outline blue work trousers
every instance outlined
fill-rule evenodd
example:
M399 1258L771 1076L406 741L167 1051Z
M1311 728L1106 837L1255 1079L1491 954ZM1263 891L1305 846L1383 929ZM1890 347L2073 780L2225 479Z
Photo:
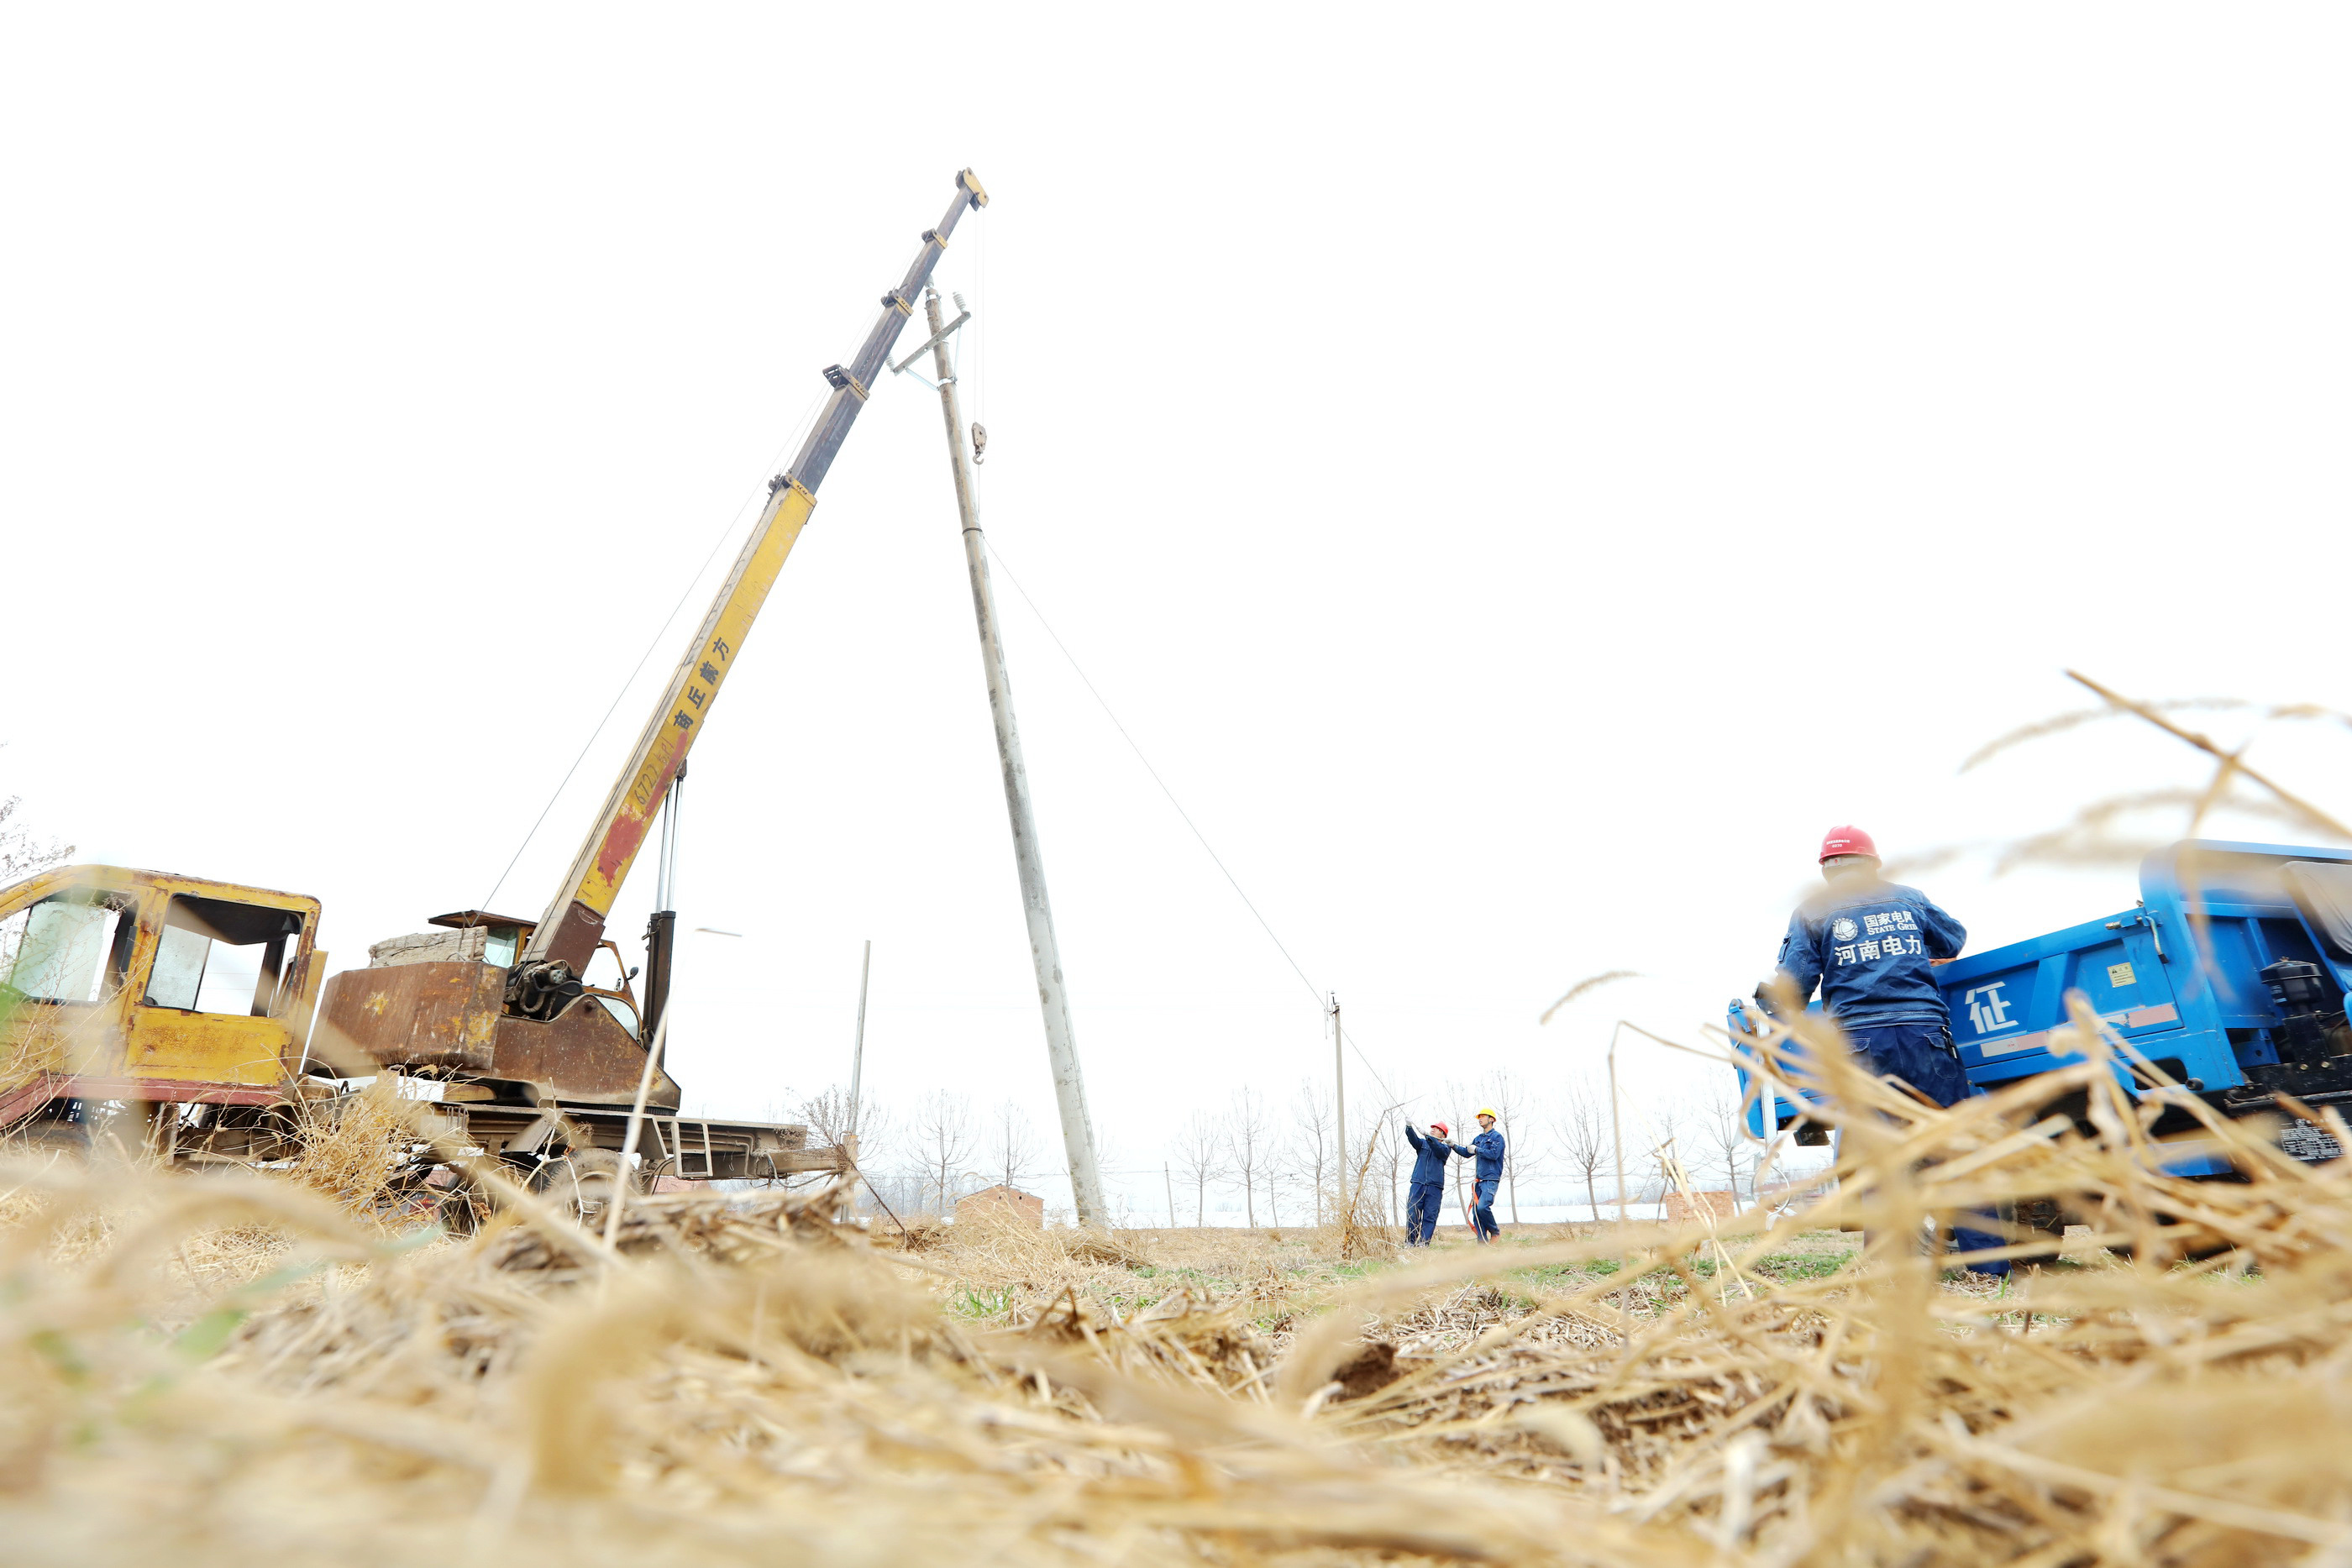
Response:
M1500 1185L1499 1177L1489 1177L1475 1181L1473 1223L1479 1240L1483 1242L1491 1241L1499 1236L1499 1227L1493 1213L1492 1206Z
M1897 1077L1944 1107L1956 1104L1971 1092L1947 1030L1937 1025L1900 1024L1849 1030L1848 1036L1874 1075ZM2006 1246L2004 1238L1955 1225L1954 1246L1962 1253ZM1998 1277L2011 1273L2010 1261L2001 1260L1969 1265L1970 1270Z
M1427 1245L1431 1243L1441 1212L1444 1185L1441 1182L1415 1182L1410 1185L1407 1210L1406 1241L1408 1245Z

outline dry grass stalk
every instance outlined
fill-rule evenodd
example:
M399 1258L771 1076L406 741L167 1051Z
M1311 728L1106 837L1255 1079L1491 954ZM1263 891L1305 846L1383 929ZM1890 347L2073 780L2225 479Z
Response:
M1339 1173L1339 1191L1334 1195L1333 1210L1339 1257L1345 1260L1392 1254L1399 1239L1393 1228L1385 1223L1380 1196L1370 1179L1370 1166L1378 1150L1378 1134L1367 1134L1352 1171L1343 1157Z
M397 1078L380 1073L361 1092L321 1102L297 1102L299 1150L289 1173L299 1182L356 1213L376 1213L386 1207L404 1151L416 1143L413 1113L399 1096Z
M2248 1176L2242 1185L2179 1182L2155 1170L2143 1108L2114 1085L2109 1042L2078 1016L2084 1066L1938 1113L1864 1077L1826 1034L1782 1070L1815 1073L1849 1105L1841 1181L1801 1216L1717 1223L1745 1296L1699 1227L1439 1252L1424 1263L1349 1277L1306 1239L1179 1231L1119 1237L957 1225L920 1253L884 1251L839 1217L845 1193L654 1196L631 1207L614 1246L544 1216L499 1218L480 1236L399 1252L380 1227L286 1179L49 1165L11 1171L0 1239L0 1501L14 1562L336 1563L537 1554L572 1562L1171 1563L1412 1560L1562 1563L2285 1563L2352 1545L2352 1425L2326 1393L2352 1341L2352 1176L2295 1164L2242 1124L2213 1128ZM2004 1297L1946 1279L1913 1241L1931 1218L2064 1193L2131 1260L2044 1268ZM1873 1233L1858 1263L1823 1278L1775 1280L1769 1267L1805 1228L1854 1225ZM271 1277L229 1279L181 1261L192 1240L266 1224ZM2063 1089L2084 1092L2085 1125L2040 1108Z

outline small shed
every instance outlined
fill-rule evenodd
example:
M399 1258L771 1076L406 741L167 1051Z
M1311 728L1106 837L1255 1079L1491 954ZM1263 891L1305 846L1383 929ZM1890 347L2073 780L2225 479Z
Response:
M957 1222L992 1221L1042 1229L1045 1222L1045 1202L1041 1197L999 1183L965 1197L957 1202L955 1215Z

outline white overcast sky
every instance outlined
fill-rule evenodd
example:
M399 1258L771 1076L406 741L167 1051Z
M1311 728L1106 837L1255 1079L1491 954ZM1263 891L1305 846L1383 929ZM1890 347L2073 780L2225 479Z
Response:
M0 473L14 670L0 693L0 792L92 859L315 894L338 966L446 908L540 911L686 635L671 607L699 609L782 447L970 164L993 194L940 272L981 313L964 391L991 432L983 521L1034 600L1416 1119L1464 1110L1433 1091L1501 1065L1549 1084L1593 1061L1619 1016L1691 1040L1765 969L1825 826L1858 821L1895 854L2041 831L2101 796L2200 781L2177 743L2107 724L1958 773L1990 737L2080 704L2068 665L2145 696L2224 695L2346 707L2348 30L2324 6L673 7L20 7L0 56L7 238L0 252ZM935 399L894 381L866 408L694 758L680 880L686 946L673 1056L691 1104L755 1115L845 1076L861 940L876 942L868 1082L899 1103L936 1085L1052 1108ZM1115 1170L1150 1169L1183 1114L1329 1070L1318 1005L1193 841L1009 583L998 587L1093 1109ZM1920 877L1986 946L2127 906L2130 868L1992 873L1979 854ZM2352 733L2273 727L2249 755L2343 813ZM499 873L649 644L654 655L510 876ZM1536 1026L1570 981L1618 967L1645 974ZM1660 1094L1705 1072L1635 1051L1632 1071ZM652 892L643 866L612 926L635 940Z

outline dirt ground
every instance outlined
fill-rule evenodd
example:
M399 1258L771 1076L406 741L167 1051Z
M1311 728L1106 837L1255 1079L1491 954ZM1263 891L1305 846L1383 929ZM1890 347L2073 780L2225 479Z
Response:
M1343 1245L1333 1230L1146 1228L1108 1234L975 1224L899 1232L846 1222L847 1189L646 1197L604 1237L517 1191L477 1235L446 1235L368 1187L369 1162L346 1146L289 1176L19 1164L0 1181L0 1522L11 1563L242 1567L531 1557L584 1565L1037 1563L1042 1568L1511 1563L1573 1567L2150 1563L2189 1568L2352 1560L2352 1403L2336 1398L2352 1333L2352 1173L2300 1166L2248 1136L2243 1184L2193 1184L2149 1175L2118 1105L2112 1144L2035 1120L2032 1104L1984 1098L1944 1113L1891 1102L1858 1130L1841 1186L1800 1217L1747 1213L1705 1227L1525 1226L1482 1248L1455 1227L1427 1249ZM2005 1282L1948 1270L1925 1250L1861 1243L2034 1193L2069 1192L2105 1227Z

